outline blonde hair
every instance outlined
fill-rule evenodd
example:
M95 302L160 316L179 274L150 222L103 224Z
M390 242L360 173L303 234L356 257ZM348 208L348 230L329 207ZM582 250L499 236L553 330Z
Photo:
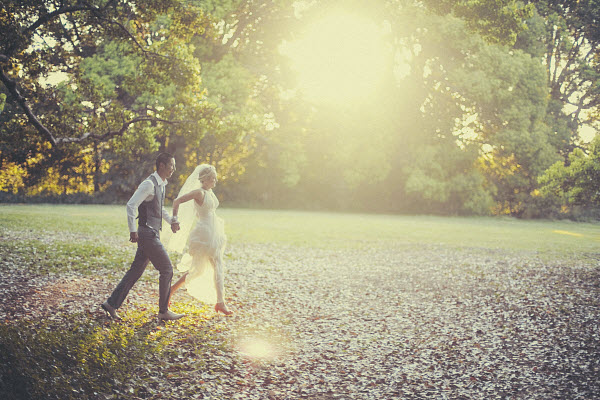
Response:
M207 164L202 164L199 166L198 177L199 181L202 182L208 177L212 175L216 178L217 178L217 172L215 167L211 165Z

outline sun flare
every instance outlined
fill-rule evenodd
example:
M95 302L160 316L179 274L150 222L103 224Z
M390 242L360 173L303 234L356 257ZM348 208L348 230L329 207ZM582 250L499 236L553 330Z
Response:
M298 86L306 98L313 101L338 103L342 101L351 100L367 96L373 93L383 76L386 65L386 49L383 30L372 21L361 16L348 13L338 13L324 17L307 27L305 34L296 41L284 43L280 49L282 53L290 58L298 76Z
M264 339L259 337L247 337L239 343L239 349L241 353L248 357L258 359L271 359L275 357L276 353L275 346L271 343Z

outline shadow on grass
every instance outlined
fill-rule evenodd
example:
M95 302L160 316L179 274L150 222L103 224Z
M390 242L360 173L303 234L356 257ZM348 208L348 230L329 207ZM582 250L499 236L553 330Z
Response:
M188 337L207 334L202 332L211 328L203 321L177 325L160 323L155 318L155 313L148 311L130 311L123 322L109 322L106 318L87 313L61 315L49 321L19 321L8 324L0 324L0 399L93 399L102 398L102 394L132 395L144 389L142 380L152 374L158 360L169 352L168 347L183 331ZM203 309L195 309L194 314L198 316L203 314Z

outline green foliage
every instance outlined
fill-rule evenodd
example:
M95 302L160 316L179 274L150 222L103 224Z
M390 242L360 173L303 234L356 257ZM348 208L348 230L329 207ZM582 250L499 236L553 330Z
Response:
M198 2L199 6L208 14L209 14L218 20L224 19L226 17L239 5L240 1L238 0L205 0Z
M98 393L109 392L114 389L121 389L133 378L135 369L147 358L148 354L159 350L162 340L149 339L150 330L133 324L115 324L104 326L93 320L75 315L64 317L59 325L55 322L24 321L10 325L0 324L0 395L6 399L90 399L97 398Z
M514 44L518 33L524 29L524 20L530 16L534 9L531 4L525 6L522 2L513 0L478 0L474 1L456 0L427 0L423 2L430 8L441 15L445 15L451 12L458 17L465 20L469 29L479 34L491 43L508 44Z
M87 94L87 100L98 107L102 103L106 101L112 101L117 100L119 93L116 89L121 88L121 92L131 92L135 90L134 84L135 80L142 78L137 70L138 65L142 63L142 56L133 52L131 48L124 43L116 41L112 41L101 44L96 50L97 51L93 56L83 59L80 64L80 77L77 87L77 92L82 91ZM71 96L76 95L72 91Z
M587 154L579 148L572 151L568 158L568 163L558 162L552 165L539 179L540 185L540 196L547 201L549 208L551 207L567 215L581 213L581 209L587 210L600 208L600 192L598 188L598 182L600 178L600 137L595 137L590 146Z
M482 145L481 149L484 154L481 171L485 176L497 203L501 205L497 212L518 215L523 212L532 192L536 187L536 177L559 158L551 142L550 130L546 124L546 81L544 68L528 54L518 51L509 51L506 47L486 44L480 37L466 33L461 21L447 18L440 18L427 43L440 43L446 50L447 57L439 57L427 66L433 71L430 78L434 83L443 84L437 96L451 96L461 107L455 114L460 121L474 121L459 127L465 132L463 139L468 143L472 140ZM434 97L430 102L433 113L439 114Z
M546 52L546 47L544 44L544 40L546 33L546 20L537 11L535 8L533 15L526 22L525 29L518 34L514 47L523 51L538 59L543 57Z
M219 60L213 63L204 63L202 71L202 78L207 91L207 98L222 110L225 115L229 115L239 113L247 106L252 96L253 89L256 84L256 77L235 59L232 54L228 54Z
M567 1L563 2L541 1L531 1L537 10L532 18L526 21L528 29L521 32L516 44L516 48L521 48L528 52L545 66L550 100L547 116L547 122L556 133L554 144L565 162L569 154L579 143L580 128L592 125L599 111L600 65L598 57L600 53L600 41L598 21L600 16L600 9L596 1Z
M123 201L153 169L153 157L161 150L175 154L178 170L167 189L169 198L175 197L182 182L198 163L210 162L219 168L221 199L247 205L458 214L542 215L536 209L548 209L549 196L539 196L539 177L555 162L566 159L579 144L579 128L598 119L598 8L596 2L565 2L497 0L428 0L418 4L403 0L369 3L351 0L339 2L339 7L362 11L386 29L390 58L377 95L343 107L310 104L292 91L295 84L290 62L278 52L282 42L301 34L304 24L324 13L318 1L302 10L295 1L224 1L142 0L118 2L99 11L88 8L108 3L62 2L85 9L45 21L46 0L7 4L7 13L0 17L1 40L0 65L22 90L34 111L58 137L80 137L89 133L106 132L108 136L52 149L22 113L21 107L5 86L0 94L7 97L0 115L0 186L18 196L64 196L77 192L103 192ZM43 85L44 79L61 70L68 79L56 84ZM124 128L123 122L140 117L151 119ZM29 32L26 28L39 19L40 23ZM398 75L399 66L408 71Z
M473 166L474 155L460 149L453 143L443 149L440 145L419 148L418 153L421 157L415 160L407 170L406 192L415 204L419 204L422 210L443 214L480 215L488 215L493 205L493 199L485 187L485 179Z
M398 51L412 50L406 61L410 67L410 74L401 80L390 70L377 96L352 107L340 108L320 106L314 109L296 104L293 114L276 113L281 126L267 146L261 148L262 162L268 166L252 169L247 181L255 185L260 176L274 176L289 187L289 196L282 196L281 189L262 185L256 190L262 202L275 198L286 205L367 210L391 210L405 212L468 213L489 213L494 200L501 203L516 190L523 195L510 201L522 206L536 186L536 176L557 159L545 121L546 93L544 68L524 52L512 52L505 46L489 44L462 20L452 16L433 16L416 7L405 6L386 16L397 35L392 40L402 44ZM477 161L481 152L489 153L490 147L495 152L491 157L503 170L491 172ZM377 193L376 201L366 192ZM516 214L521 211L518 207L510 210ZM485 17L491 21L493 12ZM490 23L501 23L501 18Z
M32 111L57 139L74 138L79 145L41 146L39 132L30 128L15 97L9 96L7 102L11 106L1 116L8 123L0 126L0 134L9 136L23 148L22 142L32 141L24 157L3 147L1 154L3 161L18 163L28 175L28 187L53 178L46 173L49 167L59 167L59 185L80 191L62 176L73 174L73 165L83 165L82 156L93 150L98 161L82 178L97 189L115 180L119 186L118 175L103 177L103 163L118 158L111 155L110 139L131 136L133 142L138 135L151 140L138 150L151 157L154 149L164 148L171 135L202 135L205 117L210 115L212 108L203 100L199 64L192 54L193 49L189 44L191 37L205 33L209 20L201 10L181 1L142 1L111 4L78 3L68 4L81 10L73 13L62 7L57 10L58 16L49 18L46 14L47 2L42 0L19 4L11 3L2 30L8 30L10 26L19 26L17 38L3 37L0 52L13 62L3 67L3 73L25 91L25 100L31 104ZM57 72L62 81L57 83L47 79ZM102 141L108 141L108 145L97 146ZM43 39L34 42L34 36Z

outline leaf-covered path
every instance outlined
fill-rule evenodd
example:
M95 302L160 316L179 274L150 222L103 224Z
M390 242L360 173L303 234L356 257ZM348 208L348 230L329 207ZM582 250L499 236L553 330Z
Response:
M190 398L233 399L583 399L600 398L600 272L597 259L581 257L579 261L544 261L534 253L519 253L482 249L407 246L391 249L363 246L345 250L259 244L236 244L228 248L226 286L234 317L213 316L205 322L214 328L210 339L223 345L199 356L184 339L173 347L170 359L157 360L156 368L145 372L159 383L128 398L181 398L183 392ZM89 311L91 318L104 319L97 307L120 277L120 272L103 275L101 271L92 277L62 276L31 279L17 289L8 282L19 274L3 277L1 289L14 303L1 309L4 319L41 315L51 319L53 310ZM156 302L156 283L151 270L132 292L123 312ZM184 291L174 297L174 304L191 301ZM125 391L108 398L123 398Z
M595 261L570 263L542 262L532 254L511 254L487 250L427 248L298 251L294 248L264 246L238 249L228 278L245 306L231 323L237 329L244 326L268 327L282 333L289 347L277 361L255 372L245 388L243 398L262 398L257 392L260 387L272 390L280 398L353 398L360 399L427 398L460 398L587 399L600 397L600 272Z

